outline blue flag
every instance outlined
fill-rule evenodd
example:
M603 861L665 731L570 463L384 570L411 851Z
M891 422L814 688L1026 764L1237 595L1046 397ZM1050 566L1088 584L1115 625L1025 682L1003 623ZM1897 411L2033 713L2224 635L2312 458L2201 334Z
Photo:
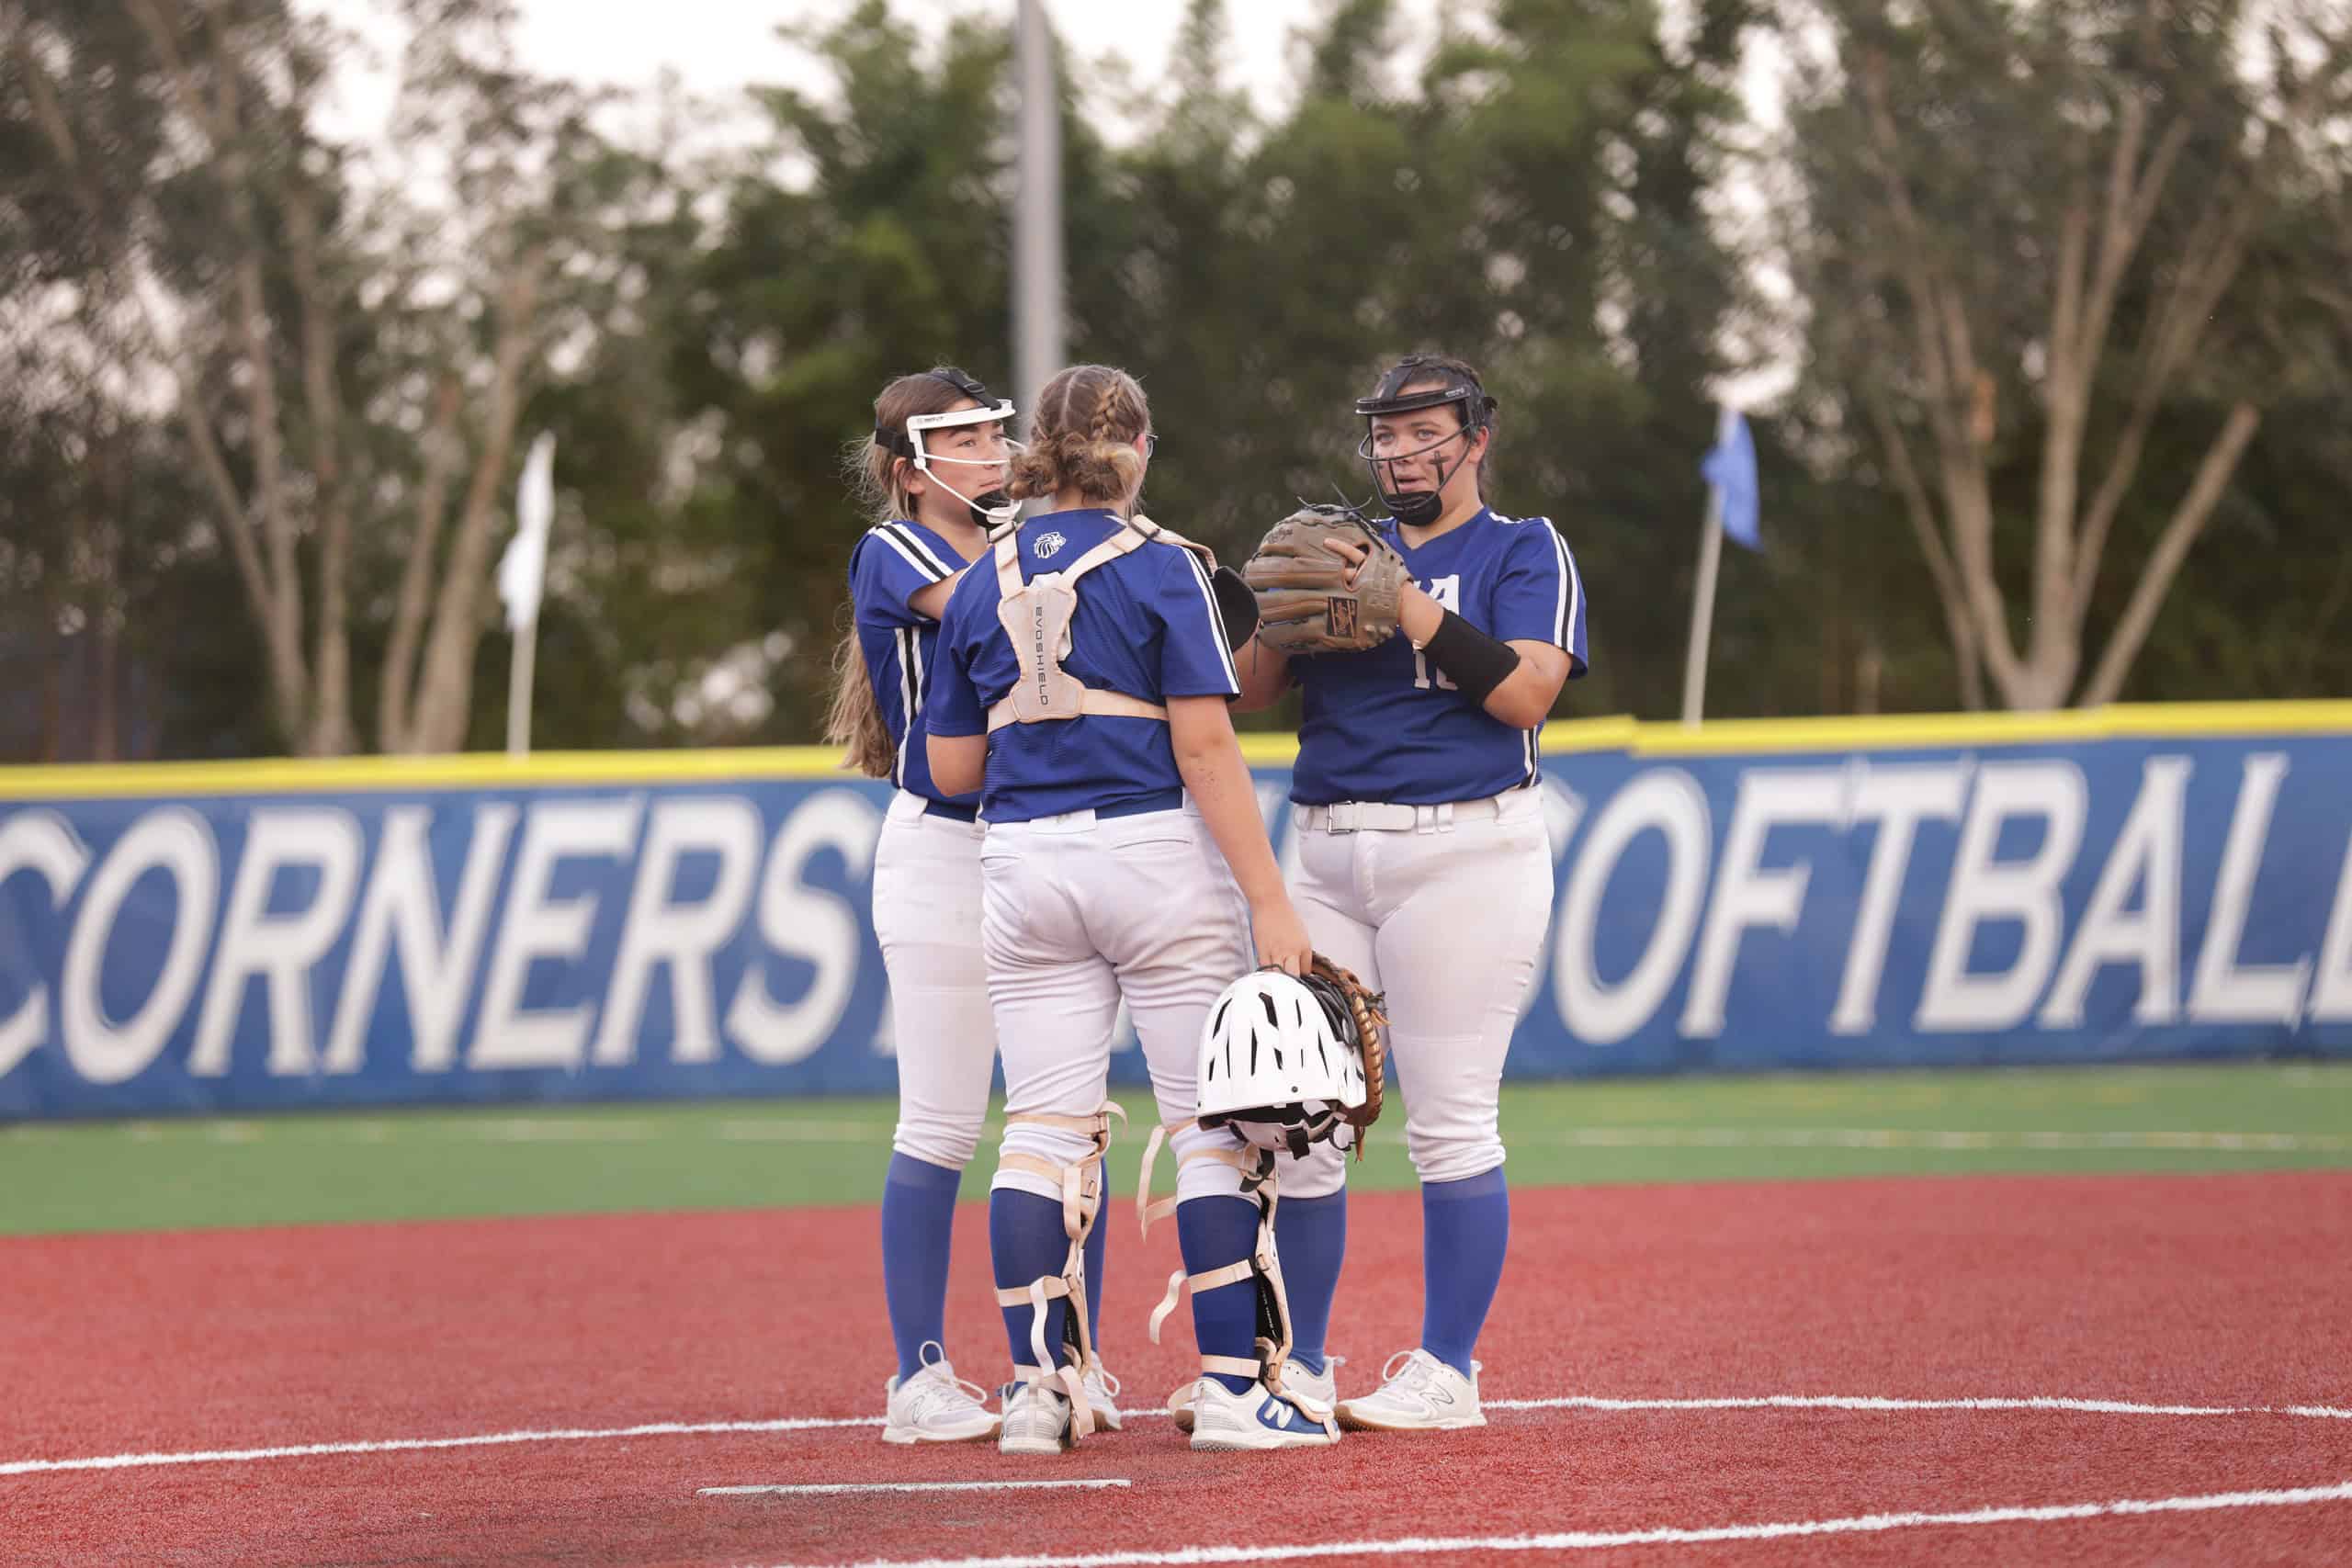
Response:
M1760 500L1755 452L1751 435L1743 417L1736 412L1727 412L1718 444L1707 452L1701 466L1703 478L1719 493L1721 523L1726 536L1751 550L1761 550L1758 528Z

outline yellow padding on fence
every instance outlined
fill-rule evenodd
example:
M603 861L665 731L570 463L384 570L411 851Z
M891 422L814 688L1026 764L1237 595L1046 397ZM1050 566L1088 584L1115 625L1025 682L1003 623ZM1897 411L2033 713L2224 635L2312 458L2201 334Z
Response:
M0 769L0 799L342 793L775 780L852 780L831 748L798 746L702 750L543 752L518 761L502 753L13 767ZM1553 720L1543 731L1542 750L1548 756L1622 750L1638 755L1756 754L2011 746L2131 739L2352 734L2352 700L2116 705L2093 710L1713 720L1696 727L1617 716ZM1239 737L1245 761L1258 766L1287 766L1296 756L1295 735L1250 732Z

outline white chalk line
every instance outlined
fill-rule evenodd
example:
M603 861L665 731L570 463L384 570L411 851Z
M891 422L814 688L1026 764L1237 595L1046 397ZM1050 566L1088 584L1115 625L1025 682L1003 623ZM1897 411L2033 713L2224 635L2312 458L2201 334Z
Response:
M1531 1136L1514 1134L1512 1141L1578 1147L1838 1148L1910 1150L2086 1152L2113 1151L2327 1153L2352 1151L2352 1135L2198 1131L2038 1132L1822 1127L1751 1128L1573 1127Z
M1532 1399L1487 1399L1482 1408L1496 1411L1584 1410L1611 1413L1752 1410L1813 1410L1881 1414L1956 1412L2059 1413L2178 1418L2280 1418L2352 1421L2352 1408L2320 1405L2219 1405L2169 1404L2055 1396L1913 1399L1872 1396L1781 1395L1635 1398L1571 1395ZM873 1417L798 1417L750 1421L664 1422L610 1428L530 1429L443 1438L358 1440L253 1449L131 1453L59 1460L34 1459L0 1462L0 1476L134 1469L203 1463L253 1462L313 1457L616 1439L645 1437L786 1433L876 1427L882 1418ZM1150 1408L1126 1411L1128 1418L1166 1417L1165 1409Z
M604 1440L647 1437L774 1433L881 1425L879 1418L786 1418L762 1421L662 1422L612 1428L561 1428L521 1430L433 1438L403 1438L325 1442L269 1448L137 1453L63 1460L28 1460L0 1463L0 1476L80 1471L103 1471L205 1463L248 1462L322 1456L431 1450L526 1444Z
M1960 1528L2352 1502L2352 1481L2334 1485L2042 1506L1998 1506L1947 1513L1912 1512L1698 1528L1661 1527L1623 1531L1568 1531L1499 1537L1411 1538L1286 1545L1205 1546L1162 1551L1129 1551L1066 1555L1008 1555L989 1558L866 1559L853 1568L1146 1568L1149 1565L1219 1564L1374 1556L1412 1556L1440 1553L1596 1551L1650 1545L1687 1545L1869 1533L1938 1527Z
M730 1496L773 1495L805 1495L855 1494L961 1493L1056 1489L1107 1489L1130 1487L1133 1482L1125 1478L1091 1478L1080 1479L939 1483L903 1483L757 1484L699 1488L698 1496Z
M2177 1417L2236 1417L2278 1416L2352 1421L2352 1409L2322 1405L2254 1406L2166 1404L2052 1396L1910 1399L1867 1396L1763 1395L1651 1399L1565 1396L1529 1400L1486 1399L1481 1404L1486 1410L1578 1409L1610 1412L1737 1410L1741 1409L1823 1410L1890 1413L1911 1412L2037 1412Z

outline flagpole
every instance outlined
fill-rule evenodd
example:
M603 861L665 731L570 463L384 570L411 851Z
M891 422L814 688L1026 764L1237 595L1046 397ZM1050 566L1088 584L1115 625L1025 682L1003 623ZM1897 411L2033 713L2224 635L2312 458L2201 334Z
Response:
M1687 656L1681 716L1683 725L1696 727L1703 713L1705 680L1723 536L1723 492L1720 486L1710 483L1704 513L1699 568ZM1734 415L1728 405L1719 410L1718 446L1728 440Z
M516 495L516 532L498 567L497 584L513 640L507 724L507 754L514 759L529 754L537 617L542 601L548 541L553 513L552 468L555 437L543 431L534 442L525 463Z
M507 733L507 753L511 758L527 757L530 746L530 725L535 661L537 615L514 633L514 646L511 667Z

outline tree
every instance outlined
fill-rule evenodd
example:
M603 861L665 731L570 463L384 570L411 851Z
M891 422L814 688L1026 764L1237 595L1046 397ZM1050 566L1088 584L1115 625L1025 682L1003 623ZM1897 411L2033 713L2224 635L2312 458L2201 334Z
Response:
M843 451L870 429L872 399L890 377L955 362L1001 386L1010 373L1008 279L1011 159L1007 35L1002 28L958 19L930 43L878 0L867 0L837 24L794 35L832 74L832 92L757 89L775 135L733 182L716 243L697 260L676 325L675 389L695 488L670 516L675 532L639 541L639 592L652 598L637 608L653 636L629 695L640 719L668 738L805 739L818 730L828 689L827 655L842 624L847 553L865 525L844 491ZM802 171L787 185L769 172L781 165Z
M1801 76L1790 129L1803 209L1788 245L1811 317L1812 388L1899 501L1937 591L1967 706L1984 702L1983 678L2013 708L2104 704L2120 694L2191 548L2220 506L2281 379L2276 340L2251 313L2246 258L2335 152L2352 79L2352 25L2324 6L2158 0L2136 7L1959 0L1894 7L1859 0L1792 0L1781 26L1831 39L1829 53ZM2115 604L2101 577L2111 552L2128 563L2130 592ZM2200 454L2184 471L2152 448L2159 432Z
M71 220L58 285L107 306L117 384L161 380L206 499L211 539L232 561L264 654L271 711L286 745L320 755L352 750L361 733L352 679L355 605L373 615L387 565L401 581L389 602L375 730L386 750L447 750L465 739L492 543L521 410L559 344L592 338L621 281L605 263L610 231L642 196L648 171L607 146L590 126L594 96L517 67L511 0L402 0L412 36L399 119L420 176L368 196L355 184L349 153L317 136L313 110L340 38L277 0L121 0L119 6L21 0L28 15L8 39L9 85L44 163L28 184L43 220ZM451 491L463 481L453 526L442 540Z
M413 32L396 132L407 145L435 149L446 162L447 202L406 211L379 276L391 279L383 330L390 412L424 429L421 474L407 493L413 512L379 680L378 741L386 751L457 750L468 735L501 500L511 491L516 429L533 392L560 374L560 360L586 361L609 330L624 329L643 278L625 243L650 213L676 210L660 164L611 143L594 124L603 96L529 73L519 62L513 0L403 0ZM446 547L449 491L469 471Z
M1433 346L1469 357L1504 404L1488 491L1501 511L1552 516L1587 564L1603 604L1627 605L1689 576L1702 492L1695 463L1712 431L1708 383L1724 366L1718 344L1739 288L1702 207L1738 105L1725 88L1744 13L1729 3L1697 6L1684 48L1669 53L1648 5L1525 0L1494 6L1483 27L1447 27L1425 62L1400 78L1396 8L1385 0L1349 0L1309 42L1300 101L1283 120L1258 129L1220 111L1213 72L1182 62L1169 123L1125 159L1135 247L1079 261L1072 276L1075 313L1131 363L1146 367L1173 438L1151 498L1220 548L1244 549L1293 497L1367 492L1350 403L1396 355ZM1678 688L1679 619L1618 612L1593 679L1573 690L1571 705L1669 712Z

